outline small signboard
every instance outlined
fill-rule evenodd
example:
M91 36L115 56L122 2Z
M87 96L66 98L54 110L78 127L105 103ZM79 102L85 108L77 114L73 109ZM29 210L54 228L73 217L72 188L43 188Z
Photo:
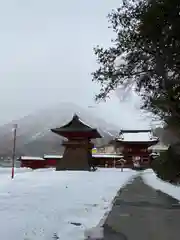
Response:
M95 148L92 149L92 154L96 154L97 153L97 149Z

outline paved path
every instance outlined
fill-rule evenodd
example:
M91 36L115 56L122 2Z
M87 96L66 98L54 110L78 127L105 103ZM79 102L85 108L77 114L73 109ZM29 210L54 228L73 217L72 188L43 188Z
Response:
M119 192L115 199L113 207L106 220L104 226L104 236L103 240L171 240L180 240L180 206L177 200L159 191L157 191L146 185L145 185L140 177L137 177L134 181Z

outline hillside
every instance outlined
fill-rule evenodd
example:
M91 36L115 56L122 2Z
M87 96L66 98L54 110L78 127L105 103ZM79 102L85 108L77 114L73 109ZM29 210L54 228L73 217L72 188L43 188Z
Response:
M105 144L120 132L118 127L108 123L102 119L92 115L92 112L83 109L76 105L67 103L63 103L56 107L40 111L31 115L27 116L23 118L4 125L0 127L0 156L11 156L12 152L13 139L12 136L12 125L16 122L18 125L17 136L17 145L16 152L17 156L24 155L28 155L39 156L45 154L59 154L63 152L63 148L61 146L62 138L54 134L49 130L52 128L59 127L64 124L71 120L72 117L75 112L79 115L81 119L90 125L97 128L103 138L96 140L96 145L100 145Z

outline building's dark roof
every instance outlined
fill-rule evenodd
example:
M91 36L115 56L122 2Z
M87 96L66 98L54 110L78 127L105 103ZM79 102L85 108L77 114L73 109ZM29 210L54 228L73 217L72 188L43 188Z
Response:
M52 129L50 130L53 132L59 135L65 136L66 137L68 133L86 133L86 135L87 137L89 132L89 136L93 138L101 138L101 136L97 130L96 128L92 128L92 127L86 124L75 114L72 119L71 121L64 125L58 128Z
M150 129L144 130L146 129L138 129L136 130L122 130L121 129L120 134L127 133L141 133L139 132L144 133L151 133L151 130Z
M119 142L123 144L132 145L138 145L136 144L141 145L139 144L143 145L142 144L144 145L145 144L150 146L154 144L158 143L159 140L158 139L156 140L140 141L126 141L119 139L115 139L115 142Z

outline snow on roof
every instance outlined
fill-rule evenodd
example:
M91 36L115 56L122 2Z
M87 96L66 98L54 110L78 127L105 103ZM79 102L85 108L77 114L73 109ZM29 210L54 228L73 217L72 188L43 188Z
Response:
M92 156L95 158L120 158L124 155L110 154L93 154Z
M161 154L157 153L153 152L155 153L151 153L150 156L159 156Z
M79 121L83 124L91 128L95 128L93 126L87 123L79 117Z
M76 121L79 122L84 125L90 128L94 128L88 124L83 120L76 114L74 114L72 119L67 123L63 126L60 128L67 127L67 125L72 124L72 122Z
M160 151L164 151L168 150L169 146L166 145L162 143L158 143L154 145L153 145L148 148L148 150Z
M20 159L23 160L41 160L39 161L44 160L42 157L28 156L21 156Z
M123 133L117 140L121 141L132 142L146 142L158 140L158 138L153 136L148 132L139 132L135 133Z
M40 160L42 161L46 159L59 159L63 157L62 155L44 155L43 159L42 157L26 156L22 156L21 155L20 160ZM110 154L92 154L92 157L97 158L120 158L124 155Z
M53 159L58 159L64 157L61 155L44 155L44 159L48 159L46 158Z
M117 158L122 157L122 155L112 154L92 154L93 157L98 158L104 157L105 158ZM44 155L44 159L50 158L53 159L58 159L64 157L61 155Z

